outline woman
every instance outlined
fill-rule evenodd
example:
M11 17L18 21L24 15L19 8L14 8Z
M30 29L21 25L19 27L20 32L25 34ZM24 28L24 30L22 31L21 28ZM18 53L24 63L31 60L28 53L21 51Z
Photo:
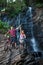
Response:
M23 49L25 45L25 42L26 36L24 32L25 31L20 29L20 36L19 40L20 44L20 48Z

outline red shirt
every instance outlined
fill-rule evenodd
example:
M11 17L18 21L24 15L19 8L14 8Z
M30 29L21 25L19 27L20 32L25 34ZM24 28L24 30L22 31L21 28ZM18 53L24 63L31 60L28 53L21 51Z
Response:
M16 29L13 29L8 31L12 37L15 37L16 35Z

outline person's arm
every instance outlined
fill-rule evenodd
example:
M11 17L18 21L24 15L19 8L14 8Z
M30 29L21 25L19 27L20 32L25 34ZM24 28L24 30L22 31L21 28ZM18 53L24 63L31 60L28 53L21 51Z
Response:
M16 30L20 29L21 25L19 25L16 29Z
M20 26L20 35L22 30Z
M9 30L5 35L5 38L8 33L9 35Z
M26 35L24 34L25 39L26 37Z

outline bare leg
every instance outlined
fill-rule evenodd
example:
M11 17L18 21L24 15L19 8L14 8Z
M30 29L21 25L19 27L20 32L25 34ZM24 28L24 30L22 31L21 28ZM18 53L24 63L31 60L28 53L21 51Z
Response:
M20 45L20 49L23 49L23 45L21 43Z
M14 48L16 48L16 43L13 43L12 46Z
M17 47L16 43L14 43L15 45L15 49Z

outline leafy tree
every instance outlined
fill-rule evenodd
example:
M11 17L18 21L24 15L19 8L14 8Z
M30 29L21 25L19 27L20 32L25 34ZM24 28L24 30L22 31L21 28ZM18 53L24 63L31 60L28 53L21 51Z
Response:
M25 5L24 1L16 0L15 2L9 3L8 3L7 7L6 12L10 14L9 15L10 17L14 16L20 12L22 7L26 6Z
M7 22L2 22L0 19L0 29L5 28L9 28L9 26Z
M1 19L0 22L0 29L4 27L3 26Z
M37 5L37 7L41 7L39 6L43 7L43 0L24 0L24 1L27 7L28 6L30 5L30 6L34 5L33 6Z
M37 0L34 2L39 3L43 3L43 0Z
M6 7L7 2L5 1L7 0L0 0L0 6L3 7L1 8Z
M6 33L7 31L10 27L7 22L2 22L0 19L0 32L2 33Z

